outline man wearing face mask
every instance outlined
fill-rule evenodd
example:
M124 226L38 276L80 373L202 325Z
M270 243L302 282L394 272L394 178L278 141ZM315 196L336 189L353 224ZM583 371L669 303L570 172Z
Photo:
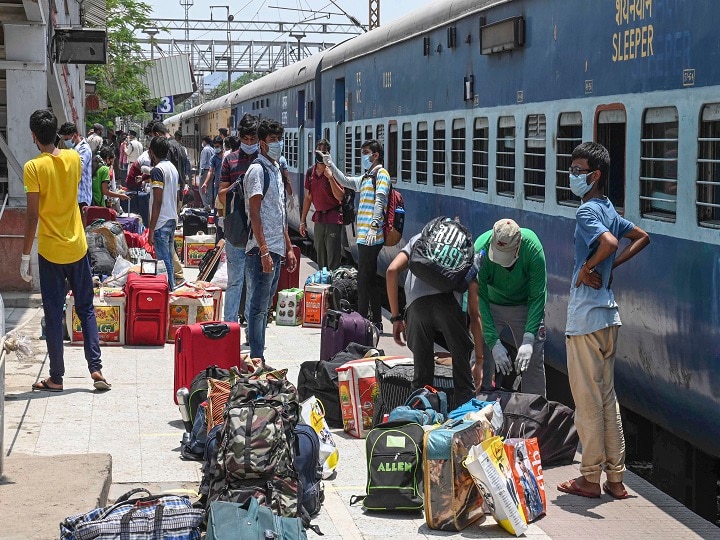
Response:
M223 139L217 135L213 140L213 154L210 160L210 165L201 188L201 192L209 193L210 207L214 208L214 203L218 193L215 189L216 179L219 183L222 164L224 148Z
M197 181L200 185L200 193L205 210L209 210L212 208L213 202L210 197L212 195L208 191L206 186L203 190L204 183L211 165L211 161L214 154L214 149L211 136L204 136L202 140L202 148L199 160L199 176Z
M92 170L92 151L87 141L79 135L76 124L69 122L65 122L57 132L63 140L66 149L74 149L80 156L82 168L78 188L78 203L80 207L89 206L92 201L92 183L93 179Z
M567 312L566 342L568 377L575 404L575 421L582 447L581 476L558 485L559 491L591 498L599 498L601 493L600 479L603 469L607 477L602 489L614 498L623 499L628 496L622 481L625 468L625 444L620 412L614 388L614 367L618 330L621 322L611 286L613 269L631 259L649 244L650 239L647 233L618 214L604 193L608 180L610 157L608 151L599 143L585 142L574 148L570 170L570 188L583 201L576 211L576 226L574 236L574 266ZM617 254L621 238L627 238L630 242Z
M84 353L95 389L110 390L110 385L103 376L97 324L93 302L93 285L86 238L77 201L78 179L81 174L81 161L78 153L65 149L59 149L54 146L57 130L57 117L49 110L37 110L30 117L29 123L33 141L41 154L24 165L23 178L27 201L26 220L20 270L21 278L28 282L32 281L30 270L30 255L37 230L38 261L37 266L46 325L46 341L50 366L49 377L32 385L33 390L59 392L63 391L64 363L63 330L64 320L63 307L65 303L67 280L75 298L75 310L82 326Z
M128 167L132 165L139 157L143 152L143 147L141 143L136 139L137 133L135 130L129 130L127 138L125 142L124 152L126 156L126 159Z
M243 180L246 205L246 211L250 219L252 236L248 239L246 250L246 267L248 314L247 330L251 358L264 358L265 336L269 302L277 287L280 271L280 265L284 257L289 272L294 272L298 262L295 258L287 229L287 222L284 185L277 161L282 154L283 148L282 136L284 131L282 125L273 120L262 120L258 127L258 134L260 155L249 167ZM269 181L269 188L264 190L266 174Z
M335 179L330 168L323 163L322 154L330 152L330 143L325 139L320 139L316 145L316 164L305 173L305 196L301 214L300 233L303 237L307 236L306 220L312 203L315 209L312 219L314 224L314 245L317 255L318 268L326 267L330 270L336 270L341 264L342 217L341 204L344 194L344 189Z
M389 174L382 164L384 153L382 145L375 139L364 141L361 147L361 155L363 175L358 177L347 177L336 167L328 153L323 154L324 163L331 169L333 175L342 186L352 189L359 193L359 209L357 215L358 277L358 312L365 317L369 317L378 330L383 333L381 300L383 291L377 276L377 260L384 244L383 225L391 182Z
M545 339L544 312L547 295L547 277L544 250L536 234L530 229L520 228L516 222L506 218L496 222L491 230L480 236L475 243L475 252L485 251L489 256L477 274L478 296L484 342L487 347L484 357L492 356L493 362L484 361L483 378L483 389L489 390L496 371L496 386L503 386L502 376L510 376L514 366L517 377L516 382L522 392L546 396L544 361L544 347ZM499 336L507 327L510 331L517 349L516 358L511 359Z
M179 182L179 177L176 167L168 160L169 140L163 136L155 136L150 143L149 152L153 165L150 175L152 188L150 202L150 211L148 243L155 246L156 258L164 261L167 271L170 290L174 290L175 282L173 272L174 234L178 216L177 217L176 195Z
M240 148L230 153L222 163L220 178L220 188L218 196L221 204L225 205L226 194L232 185L243 177L252 163L258 157L258 140L257 136L258 122L256 116L245 114L238 125L238 135L240 143ZM245 274L245 247L236 247L226 241L225 246L227 261L228 280L225 297L223 319L227 322L238 322Z

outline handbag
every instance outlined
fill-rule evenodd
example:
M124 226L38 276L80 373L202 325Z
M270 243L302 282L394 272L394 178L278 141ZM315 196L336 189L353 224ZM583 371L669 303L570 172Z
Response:
M176 540L200 540L199 528L204 518L204 510L197 508L193 508L188 497L183 497L170 495L154 496L144 488L136 488L119 497L113 506L96 509L86 513L68 517L60 524L61 540L153 540L157 538L172 538ZM147 497L131 499L134 494L145 492Z
M217 501L211 501L207 529L206 540L235 540L240 538L244 540L307 540L307 535L300 518L278 517L268 507L259 505L258 500L251 496L245 503L241 504L229 502Z
M339 453L335 442L333 436L325 419L325 413L323 404L316 396L312 395L300 404L301 408L301 417L304 423L312 427L318 435L320 443L320 454L319 459L322 464L323 470L322 475L323 479L327 479L332 476L337 466L339 458Z

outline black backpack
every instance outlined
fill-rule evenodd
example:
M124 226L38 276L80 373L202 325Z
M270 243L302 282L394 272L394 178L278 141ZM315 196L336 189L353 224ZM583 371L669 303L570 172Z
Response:
M473 239L468 229L458 221L445 217L437 217L425 225L411 252L408 265L410 271L416 276L442 292L465 291L477 273Z
M368 511L423 511L422 479L423 449L424 428L417 423L387 422L371 430L366 436L366 454L368 475L366 491L366 495L351 497L350 504L363 500L363 507Z
M355 223L356 216L355 203L355 191L348 188L344 188L344 195L340 206L341 206L343 225L351 225Z
M225 213L223 230L225 239L235 247L242 248L246 247L248 241L252 236L252 230L245 206L244 188L243 185L245 174L243 174L233 184L226 193ZM260 164L264 172L263 198L266 194L270 185L270 177L269 172L260 159L256 158L251 164Z

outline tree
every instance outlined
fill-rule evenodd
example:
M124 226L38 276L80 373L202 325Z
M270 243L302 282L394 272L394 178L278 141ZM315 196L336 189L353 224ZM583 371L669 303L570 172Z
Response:
M236 90L255 80L260 78L265 74L256 72L254 73L246 73L231 82L231 92ZM208 98L211 99L222 96L228 93L227 88L227 82L225 79L209 92Z
M87 120L89 124L98 123L108 126L113 126L115 117L145 116L145 104L150 100L149 90L140 77L148 69L149 62L142 60L140 54L141 48L134 34L135 30L156 26L150 18L151 6L139 0L106 0L107 13L106 22L108 41L108 64L87 66L86 77L97 82L96 90L101 106L100 111L87 111Z

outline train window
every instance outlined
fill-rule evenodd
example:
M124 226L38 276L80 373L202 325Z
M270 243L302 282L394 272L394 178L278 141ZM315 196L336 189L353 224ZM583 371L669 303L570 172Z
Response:
M391 179L397 179L398 159L398 126L396 121L391 121L389 125L388 134L388 140L385 146L386 164Z
M286 130L283 135L284 149L284 154L288 163L288 166L292 166L292 155L291 138L291 134Z
M664 221L675 222L676 215L678 141L678 113L675 107L645 109L642 128L641 153L640 189L641 216Z
M513 197L515 192L515 139L516 135L515 118L511 116L506 116L498 119L497 147L496 154L496 187L498 195Z
M466 132L464 119L454 119L452 126L452 140L451 163L451 184L453 188L463 189L465 186L465 134Z
M330 139L330 130L329 128L325 128L323 131L323 138L324 138L329 141Z
M545 198L546 138L546 118L544 114L527 115L526 121L524 159L524 195L525 199L543 202Z
M472 172L473 182L473 190L487 193L488 189L488 179L489 171L488 167L489 145L489 124L487 118L476 118L474 122L473 137L473 168Z
M446 131L445 126L445 121L441 120L434 123L433 142L433 185L438 186L445 186L446 161L446 148L445 135Z
M293 167L298 167L299 163L299 137L298 132L294 132L293 135Z
M356 174L362 174L361 163L362 126L356 126L355 131L355 142L353 150L354 162L354 170Z
M418 122L416 132L416 182L420 184L427 184L427 172L428 150L428 127L427 122Z
M314 141L314 137L312 132L309 132L307 136L307 163L310 167L314 162L314 150L315 146ZM297 167L300 168L302 167Z
M411 123L404 123L402 128L401 169L401 180L405 182L411 182L412 162L412 127Z
M697 198L696 203L698 224L703 227L720 228L720 104L708 104L703 107L699 129L699 142L697 184Z
M365 138L363 142L374 138L373 133L373 126L369 125L365 126Z
M378 142L384 146L385 144L385 139L384 135L385 131L385 127L384 124L378 124L376 128L376 135L375 137Z
M556 167L556 197L559 204L574 206L578 206L580 201L578 197L573 194L569 186L569 176L568 172L572 159L571 157L573 149L582 142L582 114L579 112L570 112L568 113L561 113L558 121L557 142Z
M352 127L346 127L345 132L345 149L343 169L347 174L352 174L353 154L353 144Z
M314 101L312 100L307 102L306 111L306 119L309 120L313 120L314 118Z

